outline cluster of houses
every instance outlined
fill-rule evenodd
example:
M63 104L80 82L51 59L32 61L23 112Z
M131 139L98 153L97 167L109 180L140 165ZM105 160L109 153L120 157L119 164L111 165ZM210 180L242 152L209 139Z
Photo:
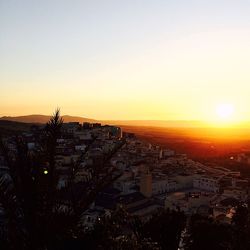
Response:
M102 191L85 215L86 222L90 228L92 222L104 211L109 212L115 209L118 205L123 207L132 215L137 215L144 219L150 218L159 208L179 210L185 212L188 216L197 213L213 217L221 222L230 223L236 206L240 203L248 201L248 180L242 178L239 172L220 167L210 167L190 159L184 154L178 154L172 150L168 149L163 149L140 140L133 135L124 133L126 139L126 143L111 160L111 163L118 169L122 170L123 174L114 182L112 186Z
M57 141L56 155L55 162L59 174L58 189L64 188L67 184L72 164L78 164L78 170L74 180L75 184L91 180L90 168L96 166L102 166L108 160L111 167L117 170L120 174L110 185L103 188L94 201L82 215L82 222L87 229L91 228L97 219L104 215L108 215L118 207L123 207L129 214L139 216L146 220L160 208L184 211L188 215L198 213L211 216L223 222L230 223L235 207L241 202L245 202L248 198L248 180L241 178L240 173L231 171L225 168L217 167L210 167L190 159L184 154L179 154L172 150L163 148L138 139L134 134L123 132L121 128L116 126L103 125L99 123L84 123L72 122L63 124L62 129L62 135ZM22 135L27 143L29 151L37 149L37 138L40 134L40 128L34 125L30 132ZM11 150L15 150L15 145L10 137L5 140ZM3 156L0 155L0 171L5 171L7 167L5 166Z

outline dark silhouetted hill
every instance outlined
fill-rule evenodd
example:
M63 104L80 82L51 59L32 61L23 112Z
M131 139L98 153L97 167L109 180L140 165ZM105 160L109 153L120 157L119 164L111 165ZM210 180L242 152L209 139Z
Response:
M92 123L99 122L103 124L111 124L115 125L132 126L163 127L198 127L203 126L203 123L198 121L176 121L172 120L168 121L168 120L164 121L156 120L98 120L87 118L76 116L64 115L62 117L65 123L66 122L78 122L82 123L84 122L88 122ZM50 116L44 115L28 115L24 116L5 116L0 118L0 121L3 120L19 122L28 123L38 123L45 124L50 118Z
M77 116L64 115L62 117L65 123L70 122L81 122L79 123L87 122L94 123L98 122L104 124L127 126L151 127L174 128L208 128L215 127L204 122L196 120L98 120ZM19 122L28 123L36 123L45 124L51 117L47 115L27 115L25 116L5 116L0 118L0 121L3 120ZM233 127L238 128L245 128L250 129L250 122L245 122L240 124L237 124Z
M14 117L8 116L1 117L0 120L20 122L25 123L38 123L45 124L50 118L50 116L44 115L28 115L26 116L18 116ZM65 115L66 116L62 116L64 122L81 122L79 123L88 122L98 122L95 120L82 117Z

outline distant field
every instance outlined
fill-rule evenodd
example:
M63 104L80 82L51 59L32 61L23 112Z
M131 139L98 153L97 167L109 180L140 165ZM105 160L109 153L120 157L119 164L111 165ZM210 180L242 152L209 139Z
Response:
M242 151L243 150L250 150L250 129L214 128L170 128L150 127L122 126L123 130L129 132L133 132L140 138L149 142L158 144L162 146L171 148L181 153L185 153L194 158L214 157Z
M250 129L214 128L185 128L181 127L175 128L152 127L140 126L121 126L124 131L135 133L140 139L166 147L173 149L180 153L185 153L194 158L205 158L221 156L233 153L241 152L243 150L250 150ZM32 123L26 123L10 121L0 120L0 135L11 135L20 133L29 130Z

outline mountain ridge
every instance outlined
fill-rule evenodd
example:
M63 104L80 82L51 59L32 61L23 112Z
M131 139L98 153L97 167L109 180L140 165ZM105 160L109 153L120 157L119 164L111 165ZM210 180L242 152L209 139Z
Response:
M104 124L108 124L130 126L156 126L165 127L167 126L174 127L185 126L183 127L190 126L194 126L202 125L202 122L198 121L175 120L99 120L88 118L77 116L63 115L62 117L65 123L66 122L78 122L82 123L85 122L89 122L93 123L98 122ZM0 120L19 122L26 123L39 123L43 124L47 122L50 118L51 116L47 115L33 114L32 115L16 116L6 116L0 117Z
M98 123L114 125L127 126L136 126L159 127L168 127L179 128L177 127L184 128L207 127L211 127L211 125L207 124L204 122L197 120L100 120L83 117L80 116L62 115L64 122L77 122L84 123L82 122ZM0 121L10 121L26 123L39 123L44 124L49 120L51 116L47 115L33 114L34 115L14 116L6 116L0 117ZM250 123L249 122L245 122L240 125L250 128L249 127Z
M0 120L10 121L26 123L39 123L44 124L49 120L51 116L47 115L33 114L33 115L15 116L6 116L0 117ZM65 123L66 122L73 122L75 121L83 123L84 122L97 122L96 120L82 117L66 115L63 115L62 117Z

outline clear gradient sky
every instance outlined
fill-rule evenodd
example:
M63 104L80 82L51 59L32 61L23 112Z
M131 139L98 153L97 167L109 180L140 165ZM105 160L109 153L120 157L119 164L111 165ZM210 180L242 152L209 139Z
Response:
M213 118L218 103L230 103L235 105L237 120L250 120L250 1L236 0L178 0L174 1L162 0L39 0L0 0L0 115L49 114L57 107L61 107L62 113L100 119L158 119L162 120L177 119L190 119L208 120Z

